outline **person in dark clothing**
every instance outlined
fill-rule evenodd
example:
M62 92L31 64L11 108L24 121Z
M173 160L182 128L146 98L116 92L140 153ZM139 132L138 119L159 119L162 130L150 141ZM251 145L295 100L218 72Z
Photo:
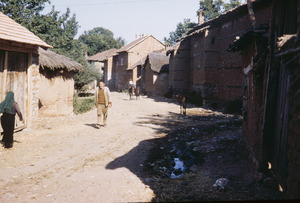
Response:
M19 119L24 122L23 119L22 114L18 105L15 101L14 98L14 93L10 91L11 92L8 92L4 101L0 103L0 113L2 113L1 120L1 124L3 131L3 135L2 142L4 147L7 148L12 148L13 146L13 136L15 124L15 115L18 114Z

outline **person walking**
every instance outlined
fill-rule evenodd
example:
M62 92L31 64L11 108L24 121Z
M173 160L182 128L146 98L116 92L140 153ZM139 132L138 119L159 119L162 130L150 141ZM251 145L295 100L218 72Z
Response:
M3 137L1 142L2 142L4 147L7 148L12 148L13 146L13 136L15 124L15 115L18 114L19 119L24 123L23 117L19 107L17 103L15 102L14 98L14 94L12 91L8 92L4 101L0 103L0 113L2 113L1 120L1 124L3 131Z
M106 87L104 82L100 81L99 84L99 86L96 91L96 98L97 116L97 128L100 128L102 121L104 128L107 124L108 110L112 105L110 93L110 91L108 87Z

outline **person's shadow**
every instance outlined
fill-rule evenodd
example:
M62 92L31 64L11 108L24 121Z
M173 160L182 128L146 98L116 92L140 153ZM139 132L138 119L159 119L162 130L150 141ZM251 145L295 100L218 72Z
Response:
M94 127L92 128L98 129L97 124L93 123L94 124L84 124L87 126Z
M155 139L148 140L142 141L141 141L138 146L137 146L123 156L117 158L109 163L106 167L106 169L114 170L118 168L124 167L128 169L140 179L145 185L149 185L152 190L155 194L160 191L155 191L154 187L153 189L152 179L151 175L147 175L147 173L145 170L145 164L147 163L144 163L147 158L149 152L153 146L154 144L159 138Z

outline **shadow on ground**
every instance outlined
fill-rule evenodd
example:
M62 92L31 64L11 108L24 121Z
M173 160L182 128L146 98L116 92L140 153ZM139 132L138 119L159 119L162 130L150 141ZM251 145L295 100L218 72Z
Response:
M143 183L151 188L155 195L152 202L189 201L220 201L243 200L259 200L282 199L283 196L277 190L275 181L269 178L268 181L255 183L252 179L252 172L251 167L247 158L248 156L242 141L242 121L239 116L227 115L203 109L202 112L194 112L190 109L188 117L170 112L166 117L158 114L147 117L141 117L139 122L134 125L149 127L155 129L157 133L155 138L140 142L139 145L126 154L109 163L106 168L111 170L123 167L127 168L141 179ZM220 177L226 179L226 184L213 186Z

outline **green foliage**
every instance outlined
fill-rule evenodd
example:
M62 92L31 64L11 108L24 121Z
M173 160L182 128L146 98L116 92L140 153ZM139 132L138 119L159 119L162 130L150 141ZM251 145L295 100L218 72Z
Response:
M242 1L243 0L230 0L230 3L226 3L224 4L225 12L230 10L240 5L241 5Z
M125 40L119 37L120 38L115 39L114 36L113 32L109 30L102 27L98 27L89 31L85 31L79 38L79 41L86 45L87 45L88 49L88 51L87 51L90 56L103 51L108 50L112 48L116 48L118 49L125 45Z
M228 3L224 3L224 1L220 0L200 0L200 9L203 9L204 21L207 21L215 18L224 12L225 12L241 4L241 0L230 0L230 2Z
M0 11L15 20L15 21L28 28L30 23L31 23L33 16L39 16L40 11L44 10L45 4L46 3L50 3L50 0L21 0L23 1L17 0L1 0L0 3Z
M94 64L88 64L83 70L75 74L74 77L75 88L78 90L82 90L83 86L95 80L100 80L102 76L99 70L97 70Z
M76 114L81 114L89 111L95 108L95 98L81 98L76 94L74 94L73 99L73 112Z
M44 8L46 2L50 3L50 0L0 0L0 11L9 16L16 21L24 26L38 36L44 41L54 48L51 50L59 54L67 56L76 61L84 66L83 70L75 74L74 78L75 82L75 88L80 90L84 85L94 80L99 80L101 77L99 70L97 70L91 65L89 66L85 57L85 53L95 54L102 51L112 48L120 48L125 44L124 40L121 38L114 39L112 32L104 28L96 28L80 36L78 40L74 39L78 31L79 24L76 20L76 15L71 15L70 9L68 8L65 13L60 13L59 11L55 11L54 5L48 14L42 15L40 13Z
M43 40L49 44L53 46L53 51L59 54L66 55L74 59L74 57L69 54L73 49L74 52L74 45L73 41L76 34L77 34L79 24L77 23L75 14L72 16L70 16L70 9L67 9L67 11L61 15L59 11L55 11L53 6L51 12L45 15L38 16L34 16L32 21L31 21L29 29L33 32Z
M200 0L200 9L202 9L203 10L204 20L205 21L216 18L218 16L222 13L222 6L224 6L224 2L221 0Z
M177 40L183 36L186 32L193 28L193 27L197 24L190 21L192 20L188 19L184 19L183 22L178 23L175 31L169 33L169 38L164 37L165 44L169 44L172 45L176 43L176 39Z

